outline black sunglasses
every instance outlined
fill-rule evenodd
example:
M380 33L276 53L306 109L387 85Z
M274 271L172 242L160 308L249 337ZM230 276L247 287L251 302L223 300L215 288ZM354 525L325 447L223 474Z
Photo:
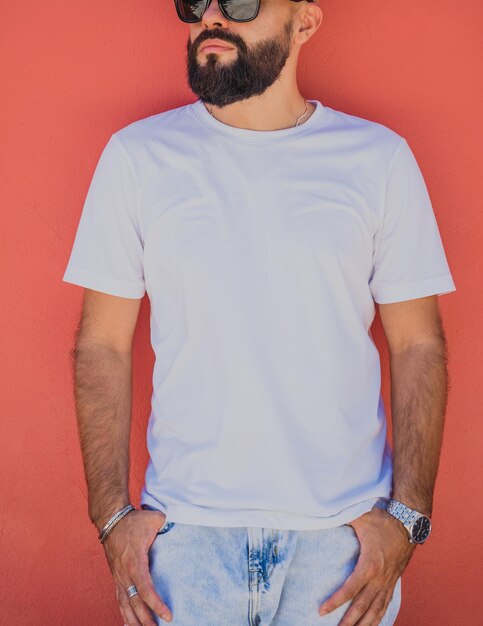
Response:
M247 22L255 19L258 15L260 4L260 0L218 0L219 7L223 15L228 19L235 22ZM180 20L187 23L193 23L200 22L204 13L210 5L212 0L174 0L177 13ZM304 0L289 0L293 2L299 2ZM315 0L306 0L312 2Z

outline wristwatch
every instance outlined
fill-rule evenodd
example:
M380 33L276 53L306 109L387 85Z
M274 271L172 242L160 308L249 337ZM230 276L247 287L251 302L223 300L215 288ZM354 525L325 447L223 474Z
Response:
M423 514L407 506L398 500L390 499L386 507L386 511L402 522L408 533L410 543L423 544L428 538L432 528L430 518Z

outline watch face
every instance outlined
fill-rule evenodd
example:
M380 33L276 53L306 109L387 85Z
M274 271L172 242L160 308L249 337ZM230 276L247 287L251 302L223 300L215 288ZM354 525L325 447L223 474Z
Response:
M425 541L428 537L430 533L431 529L431 524L429 518L425 516L421 516L415 523L412 529L412 536L413 540L417 543L421 543Z

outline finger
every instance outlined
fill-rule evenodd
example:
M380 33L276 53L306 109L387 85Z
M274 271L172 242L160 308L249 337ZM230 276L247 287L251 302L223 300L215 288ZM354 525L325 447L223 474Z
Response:
M139 558L138 564L135 571L129 572L138 591L136 595L131 598L131 604L139 618L138 610L143 611L147 605L160 617L166 621L172 621L173 616L168 606L164 603L155 590L154 584L149 571L149 559L147 553L142 553Z
M355 597L356 594L360 592L374 575L373 568L364 562L359 558L355 568L342 586L320 605L319 610L319 615L325 615L333 611L348 601Z
M386 601L387 589L385 588L379 591L372 589L367 585L364 590L355 597L350 606L339 623L339 626L377 626L385 612L387 606Z
M129 601L133 611L136 617L143 626L156 626L156 623L152 614L148 606L140 596L139 593L130 597Z
M384 601L382 601L380 595L378 594L373 603L376 612L372 622L370 619L366 624L365 617L362 622L357 622L357 626L377 626L381 622L385 615L394 593L395 583L393 583L389 590L386 589L385 596L383 590L379 593L384 597Z
M136 577L136 573L139 568L135 566L136 567L128 567L117 579L119 586L123 591L120 591L119 594L122 599L124 611L130 609L136 621L132 622L135 626L139 623L143 626L156 626L151 610L147 604L141 596L140 591ZM129 598L127 595L127 589L134 584L139 592Z
M118 602L121 614L124 621L124 626L139 626L141 623L137 618L131 606L130 601L125 590L117 585L116 586L116 595Z

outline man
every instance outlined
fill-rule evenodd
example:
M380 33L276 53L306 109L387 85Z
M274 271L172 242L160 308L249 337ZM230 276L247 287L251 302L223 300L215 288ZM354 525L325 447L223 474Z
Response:
M295 77L300 48L317 32L323 17L318 2L281 0L192 2L175 0L176 15L189 25L186 74L196 102L139 120L114 133L104 149L91 182L64 280L86 288L75 353L76 409L89 494L89 513L105 548L124 624L158 624L163 620L184 626L393 625L401 603L401 576L415 548L428 537L447 395L446 346L436 296L455 290L427 189L415 158L405 139L385 126L335 110L300 94ZM139 510L130 505L128 486L131 400L131 345L141 300L147 292L151 308L151 339L156 358L147 438L150 457ZM377 302L390 353L394 450L387 443L385 410L380 393L380 361L370 330Z

